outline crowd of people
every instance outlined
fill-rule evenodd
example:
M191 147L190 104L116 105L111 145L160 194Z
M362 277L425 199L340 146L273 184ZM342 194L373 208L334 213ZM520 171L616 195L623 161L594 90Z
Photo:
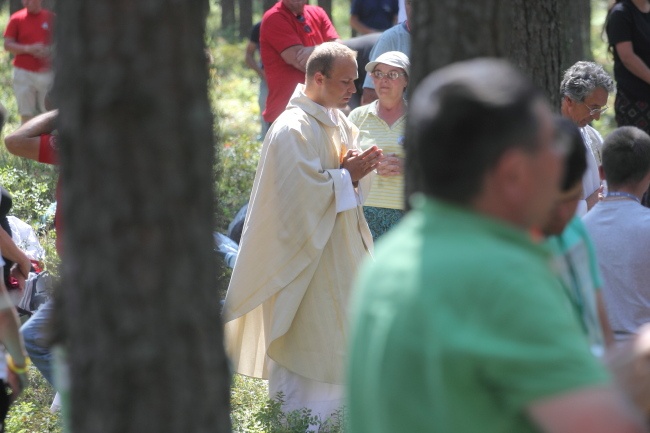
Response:
M648 428L647 356L650 350L650 297L644 241L649 222L650 148L650 111L647 97L650 77L650 0L617 0L610 10L605 27L614 61L614 79L597 63L580 60L565 71L560 84L561 104L558 116L530 80L505 61L480 59L454 64L429 75L416 89L409 89L411 0L405 0L405 20L396 22L394 5L384 1L383 29L369 23L359 25L361 11L372 1L353 1L350 24L361 34L383 31L376 39L366 62L346 49L328 24L320 42L304 42L302 18L312 7L299 0L279 0L276 9L285 7L301 45L285 36L285 50L275 54L297 70L294 95L275 104L286 108L269 122L223 314L226 347L235 372L269 380L270 397L282 391L285 411L305 407L325 419L345 403L351 432L456 431L642 432ZM593 125L607 109L608 97L615 92L616 130L603 138ZM350 107L357 67L366 71L359 108ZM403 167L414 171L414 195L404 198ZM276 31L269 11L261 21L262 61L265 35ZM411 141L404 147L406 129Z
M360 36L343 42L324 10L300 0L278 0L252 30L244 59L259 76L262 148L228 292L223 306L224 344L235 372L268 380L270 398L282 393L283 411L307 408L324 420L345 404L351 433L411 431L477 432L540 431L563 433L647 432L650 368L642 362L650 353L650 297L644 240L650 233L650 107L650 0L617 0L609 12L605 26L614 60L614 80L597 62L579 61L563 72L559 116L529 79L504 60L478 59L457 63L433 72L415 89L410 89L410 20L412 0L403 1L404 19L397 19L401 5L395 0L353 0L349 22ZM44 98L51 83L50 58L53 15L42 8L40 0L22 0L25 8L12 16L5 32L5 48L14 54L14 86L22 125L4 139L8 151L18 156L56 165L56 112ZM12 281L21 286L29 272L30 261L15 245L3 223L11 204L11 194L0 189L0 245L6 269L0 288L0 339L9 355L0 359L0 381L13 393L0 391L0 419L25 384L30 358L53 387L51 351L46 336L53 307L49 301L20 329L5 287ZM603 138L591 123L600 119L614 91L617 129ZM404 167L413 170L413 196L404 197Z

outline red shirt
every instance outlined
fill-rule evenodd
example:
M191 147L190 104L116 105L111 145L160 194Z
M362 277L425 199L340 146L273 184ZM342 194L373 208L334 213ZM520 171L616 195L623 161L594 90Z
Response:
M35 14L28 13L26 9L22 9L12 15L6 28L4 34L4 38L10 38L21 44L30 44L41 43L45 45L51 45L54 19L54 14L48 10L42 9L39 13ZM38 58L28 54L17 54L13 61L13 66L34 72L41 72L50 70L50 58Z
M40 143L38 161L44 163L58 165L56 137L47 133L40 136ZM62 239L63 235L62 228L62 218L60 210L60 202L61 184L60 179L57 183L56 192L57 205L54 218L55 228L57 234L56 241L56 249L61 257L62 252Z
M297 84L304 83L305 73L286 63L282 58L280 53L294 45L314 46L339 38L338 34L326 13L321 7L305 5L303 13L304 20L300 20L279 0L275 5L265 13L262 21L260 39L260 49L262 62L265 72L269 91L263 116L267 122L273 122L284 110Z

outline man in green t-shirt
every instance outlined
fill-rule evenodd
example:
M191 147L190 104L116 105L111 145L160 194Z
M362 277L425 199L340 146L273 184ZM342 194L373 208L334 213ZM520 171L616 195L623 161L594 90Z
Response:
M353 310L353 327L348 382L350 433L438 432L481 433L525 432L590 433L645 431L610 386L610 376L591 352L570 303L550 269L548 251L531 239L531 229L542 227L558 193L563 150L554 139L553 119L547 104L533 85L511 66L502 61L482 59L451 65L430 75L414 93L408 120L407 167L413 190L423 193L411 199L413 209L376 249L376 261L365 266L360 274Z

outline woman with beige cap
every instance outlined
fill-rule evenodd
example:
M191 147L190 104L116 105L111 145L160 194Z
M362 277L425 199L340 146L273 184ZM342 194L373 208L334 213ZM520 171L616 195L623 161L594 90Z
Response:
M404 184L402 171L404 150L403 151L406 104L404 96L409 74L410 62L406 55L397 51L390 51L381 55L374 61L368 63L365 68L372 76L378 99L367 105L357 108L350 113L349 118L360 130L360 144L364 150L374 145L383 150L384 157L373 180L370 194L364 205L364 213L375 241L404 215L404 203L403 192Z

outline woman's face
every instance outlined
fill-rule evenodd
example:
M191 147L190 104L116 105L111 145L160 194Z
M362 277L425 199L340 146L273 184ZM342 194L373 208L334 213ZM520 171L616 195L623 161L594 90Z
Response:
M372 78L375 85L375 90L380 101L385 100L392 100L400 98L403 98L404 90L408 83L408 79L403 69L385 64L380 63L373 69ZM395 73L400 75L392 81L387 74L393 74ZM374 75L377 71L384 75L382 78L378 78Z

